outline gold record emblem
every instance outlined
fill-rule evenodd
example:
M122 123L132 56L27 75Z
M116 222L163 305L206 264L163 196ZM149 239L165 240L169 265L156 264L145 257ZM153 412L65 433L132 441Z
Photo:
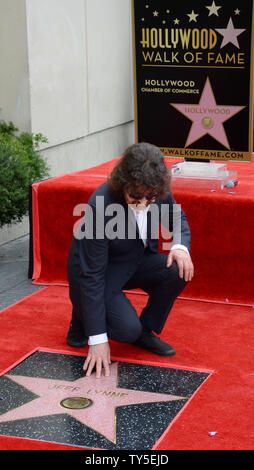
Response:
M214 126L214 122L212 118L210 117L204 117L202 120L202 126L206 129L210 129Z
M68 397L70 398L66 398L60 402L60 406L64 407L62 408L73 409L82 409L90 407L93 403L93 401L87 398L83 397Z

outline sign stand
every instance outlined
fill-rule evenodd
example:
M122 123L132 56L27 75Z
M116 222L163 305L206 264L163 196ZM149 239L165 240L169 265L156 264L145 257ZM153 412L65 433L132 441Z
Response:
M205 2L201 0L180 0L174 4L169 0L132 0L133 16L133 35L135 102L135 126L137 142L148 142L159 147L165 157L179 158L180 162L172 166L172 181L174 185L216 188L233 187L237 182L237 172L227 170L227 162L251 162L253 149L253 95L254 13L253 0L242 0L238 6L227 0Z

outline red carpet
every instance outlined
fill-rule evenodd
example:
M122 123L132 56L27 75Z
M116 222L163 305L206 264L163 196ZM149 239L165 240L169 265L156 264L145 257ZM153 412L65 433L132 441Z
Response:
M251 307L212 303L178 299L175 304L173 310L161 337L169 342L176 348L177 354L172 358L163 358L144 351L132 345L124 345L111 341L111 353L113 358L134 361L140 361L157 365L164 364L196 369L214 370L214 372L200 388L183 411L179 415L157 444L157 450L222 450L251 450L254 446L253 410L254 390L254 367L253 360L254 346L253 341L254 325L253 321L254 311ZM65 339L71 313L67 287L48 287L1 312L0 372L2 373L36 348L47 348L53 351L70 352L86 354L87 348L75 351L66 344ZM71 449L68 446L9 437L0 436L0 449ZM139 312L146 301L146 295L130 294L129 297Z
M188 217L192 235L191 253L195 267L195 275L193 280L184 291L184 297L190 299L215 301L249 305L254 305L253 272L254 246L251 240L254 229L254 163L231 163L227 165L229 170L237 170L239 183L233 190L229 189L212 192L209 188L205 189L190 188L186 189L172 188L177 203L181 204ZM86 203L90 195L98 185L104 181L117 160L113 160L85 171L68 174L33 185L34 261L34 277L36 284L67 285L66 266L68 253L73 233L73 225L81 217L73 216L73 209L77 204ZM165 160L168 166L180 161L169 158Z

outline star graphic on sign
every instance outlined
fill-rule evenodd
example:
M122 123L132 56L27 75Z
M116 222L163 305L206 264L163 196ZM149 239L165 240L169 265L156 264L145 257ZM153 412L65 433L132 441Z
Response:
M207 134L211 136L227 148L230 148L223 124L227 120L243 109L246 106L239 106L217 105L215 99L209 78L207 78L199 103L200 104L180 104L170 103L174 107L189 119L192 120L192 124L185 146L185 148L202 137Z
M154 18L155 17L158 17L159 13L159 12L155 10L153 13Z
M238 9L234 10L235 15L239 15L240 14L240 10L237 8Z
M222 7L220 6L216 6L215 2L213 1L212 5L208 6L205 7L208 9L209 9L209 15L207 16L210 16L214 14L217 16L219 16L218 14L218 10Z
M199 14L195 14L194 10L191 10L193 11L189 14L186 15L189 16L189 22L193 21L197 22L197 16L199 16Z
M38 397L12 410L8 411L0 416L0 423L44 416L52 415L67 414L71 416L88 427L92 429L114 443L116 443L116 408L122 406L146 403L169 402L179 400L186 400L187 397L178 396L170 394L156 393L122 388L117 386L118 376L118 362L110 365L111 373L109 377L102 376L98 381L93 373L90 377L83 377L73 381L69 381L14 375L6 375L6 377L35 393Z
M174 24L179 24L179 22L180 20L176 18L174 21Z
M233 23L232 18L230 18L226 29L215 29L217 32L223 36L223 40L220 48L222 48L229 43L231 43L234 45L239 49L239 45L237 37L245 31L247 29L235 29Z

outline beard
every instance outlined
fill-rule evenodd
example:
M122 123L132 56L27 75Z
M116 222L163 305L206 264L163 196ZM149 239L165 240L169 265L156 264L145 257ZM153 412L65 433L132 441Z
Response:
M147 209L148 205L149 204L135 204L133 203L128 205L135 211L143 211Z

